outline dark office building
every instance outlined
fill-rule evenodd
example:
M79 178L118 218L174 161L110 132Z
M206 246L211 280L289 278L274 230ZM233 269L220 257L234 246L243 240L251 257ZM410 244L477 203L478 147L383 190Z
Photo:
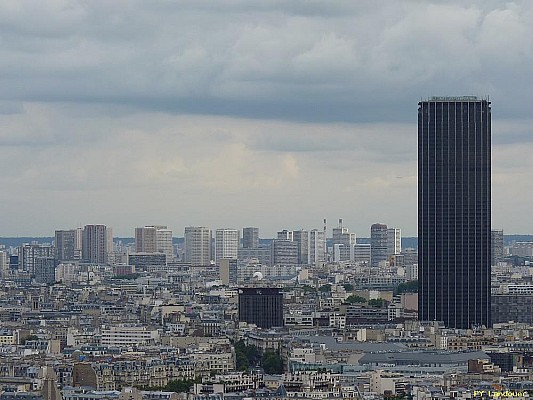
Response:
M259 246L259 229L255 227L245 227L247 228L243 228L242 245L243 248L258 248Z
M239 321L255 324L259 327L264 328L280 327L284 325L283 316L283 295L279 288L239 288Z
M419 320L444 321L446 326L454 328L469 328L473 325L491 326L490 272L491 244L491 113L490 102L473 96L458 97L434 97L419 103L418 114L418 224L419 254Z

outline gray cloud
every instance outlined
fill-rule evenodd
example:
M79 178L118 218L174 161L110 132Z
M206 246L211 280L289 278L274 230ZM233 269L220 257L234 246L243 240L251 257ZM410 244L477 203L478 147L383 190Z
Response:
M147 110L310 121L406 121L410 119L412 104L421 96L439 94L490 94L501 102L501 116L514 116L528 109L520 100L530 92L532 53L529 38L533 32L532 6L528 3L442 2L359 2L352 4L341 2L251 2L247 1L154 3L136 2L120 3L106 2L57 1L39 4L32 2L5 2L1 5L0 24L4 40L0 49L3 98L25 101L71 101L122 104Z
M533 179L529 156L532 135L529 99L532 88L533 5L525 1L399 1L225 1L127 2L56 0L42 2L10 1L0 2L0 170L0 201L5 209L1 234L49 234L52 229L102 221L114 227L118 234L131 235L134 225L165 222L179 233L184 225L236 226L257 225L265 229L265 237L282 227L317 227L324 216L333 221L342 216L349 227L365 236L371 223L381 221L402 227L407 234L416 234L416 105L420 98L433 95L490 95L493 103L494 149L494 219L497 225L514 232L529 232L526 216L530 207L519 199L533 195L523 183Z

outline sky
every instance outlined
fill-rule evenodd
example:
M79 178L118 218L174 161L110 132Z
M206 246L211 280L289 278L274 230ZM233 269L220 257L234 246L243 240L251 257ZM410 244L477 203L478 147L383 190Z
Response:
M0 236L51 236L55 230L100 223L112 226L115 236L133 236L135 226L163 224L181 236L185 226L207 226L211 228L258 226L262 237L273 237L278 229L320 229L326 217L329 231L342 217L344 225L361 237L369 236L370 224L378 222L401 228L404 236L417 235L417 102L430 96L478 95L491 97L493 125L493 228L503 228L506 233L532 234L531 213L533 190L533 118L531 96L533 88L533 1L403 1L225 0L213 1L3 0L0 5Z

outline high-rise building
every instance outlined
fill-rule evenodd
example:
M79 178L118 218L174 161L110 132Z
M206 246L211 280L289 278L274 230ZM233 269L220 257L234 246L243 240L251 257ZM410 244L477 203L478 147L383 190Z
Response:
M371 226L371 267L378 267L380 263L388 261L389 240L388 227L384 224L376 223Z
M167 226L159 226L155 225L151 226L140 227L135 229L135 244L136 252L141 253L164 253L169 261L173 256L172 231L167 228Z
M310 231L309 250L309 264L315 265L326 260L326 240L324 231L321 230L314 229Z
M203 266L210 265L211 261L211 238L212 240L211 230L205 227L191 227L185 227L185 262L189 263L194 266Z
M354 246L354 262L359 263L365 263L370 266L371 258L371 244L367 243L368 244L363 244L359 243Z
M56 259L60 261L68 261L77 260L81 259L82 241L82 231L81 227L76 229L66 230L55 230L55 241Z
M397 255L401 253L401 228L388 228L387 233L387 256L390 257L390 256Z
M503 260L504 254L504 239L503 230L491 230L491 265L496 265Z
M338 262L343 261L353 261L354 255L354 247L356 243L356 233L350 233L348 228L343 227L342 219L339 219L338 227L332 229L332 243L334 250L334 261Z
M277 239L282 240L288 240L292 241L293 239L293 232L287 230L277 231Z
M299 263L298 250L298 244L290 240L280 239L274 239L271 243L271 250L272 252L271 261L273 265L294 265Z
M47 284L54 283L55 279L56 259L53 257L39 257L35 259L34 275L36 283Z
M27 243L20 246L18 250L18 270L30 273L30 274L34 275L35 271L36 259L45 257L46 258L55 256L55 250L53 246L45 244L40 244L34 242L30 244Z
M293 241L297 244L298 250L298 264L306 265L309 264L309 232L306 230L299 230L297 231L293 231L292 234Z
M223 259L237 259L238 254L239 242L239 231L235 229L229 229L226 228L222 229L217 229L215 232L215 260L217 264Z
M273 327L281 327L284 325L283 316L283 294L279 288L257 288L240 288L238 292L238 313L239 321L256 324L259 328L269 329Z
M9 265L7 261L7 252L2 250L0 250L0 277L5 278L9 275Z
M82 259L87 262L99 264L106 264L108 259L108 253L111 253L113 249L112 230L104 225L85 225L83 229L82 238Z
M472 96L458 97L434 97L419 103L418 114L418 193L419 285L419 320L444 321L445 325L452 328L469 328L473 325L491 326L490 262L491 222L491 109L489 101Z
M245 227L247 228L243 228L242 245L243 248L258 248L259 246L259 229L256 227Z

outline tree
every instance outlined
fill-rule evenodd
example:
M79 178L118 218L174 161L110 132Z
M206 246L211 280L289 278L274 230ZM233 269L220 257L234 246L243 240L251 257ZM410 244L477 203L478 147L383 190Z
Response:
M27 341L32 341L37 340L39 339L37 335L32 334L20 340L20 344L23 345L25 345Z
M354 290L354 286L352 284L346 283L347 284L343 284L344 289L348 292L350 292Z
M321 292L325 293L326 292L331 292L331 286L330 284L326 284L322 286L320 286L318 290Z
M304 285L302 288L302 289L304 292L305 293L316 292L316 289L308 285Z
M357 295L350 295L346 300L346 302L351 304L358 303L366 303L367 301L365 298Z
M262 359L261 364L266 374L283 374L283 360L279 352L272 350L266 350L263 355Z
M368 301L368 305L373 307L380 308L383 306L384 300L380 298L376 299L372 299Z
M247 371L250 367L256 365L259 358L259 354L258 350L256 346L250 345L246 345L243 340L240 340L234 344L236 359L236 366L237 370L242 371Z
M412 280L414 281L411 281L400 284L395 288L394 293L395 294L410 293L414 293L418 292L418 281L416 280Z

